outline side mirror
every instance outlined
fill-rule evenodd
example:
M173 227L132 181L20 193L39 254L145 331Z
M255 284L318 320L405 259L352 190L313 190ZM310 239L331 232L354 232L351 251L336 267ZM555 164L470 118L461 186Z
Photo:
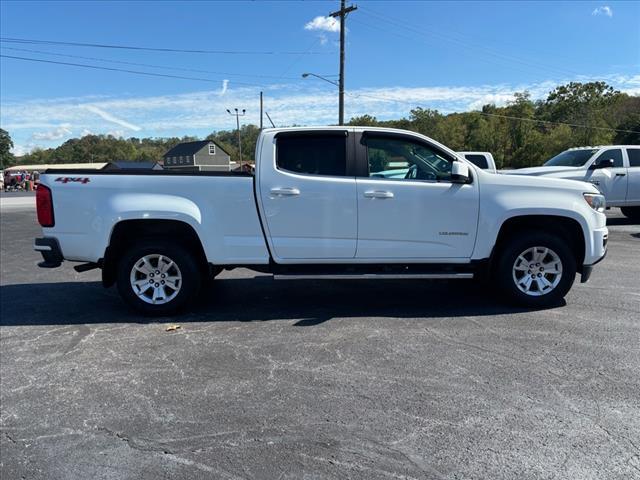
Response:
M591 169L595 169L612 168L614 165L614 160L612 159L602 159L592 164Z
M455 161L452 163L451 178L452 183L459 183L463 184L470 183L471 180L469 172L469 167L463 162L459 161Z

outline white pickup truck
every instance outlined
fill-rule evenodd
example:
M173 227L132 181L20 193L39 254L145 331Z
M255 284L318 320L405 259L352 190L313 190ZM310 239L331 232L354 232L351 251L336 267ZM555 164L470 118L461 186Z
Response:
M495 173L497 172L496 165L493 155L489 152L471 151L459 151L458 154L463 156L464 158L483 170Z
M594 184L605 197L608 207L620 207L623 214L630 218L640 220L640 145L611 145L609 146L583 147L569 149L553 157L541 166L501 171L501 173L538 176L585 181Z
M551 305L566 295L579 271L583 283L606 252L607 236L604 198L592 184L574 181L487 173L428 137L402 130L358 127L264 129L257 142L255 177L244 173L110 170L47 170L37 192L37 214L45 236L35 240L35 247L45 258L40 267L57 267L65 260L80 262L77 272L101 267L104 287L116 284L125 301L145 314L169 314L188 304L204 283L223 269L242 267L273 274L276 279L481 279L501 293L504 299L531 306Z

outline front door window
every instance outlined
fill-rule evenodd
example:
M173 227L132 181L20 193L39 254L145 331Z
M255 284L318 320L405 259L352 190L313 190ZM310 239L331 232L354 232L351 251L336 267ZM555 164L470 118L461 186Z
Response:
M367 137L365 141L367 148L367 153L369 169L369 177L402 180L419 180L437 182L451 180L451 171L452 159L448 158L442 153L426 145L403 139L390 137Z

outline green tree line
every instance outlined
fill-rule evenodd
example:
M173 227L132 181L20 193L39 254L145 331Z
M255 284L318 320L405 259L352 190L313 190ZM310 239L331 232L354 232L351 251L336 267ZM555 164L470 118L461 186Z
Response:
M375 116L367 115L352 118L348 125L394 127L422 133L457 151L466 150L488 151L492 153L499 168L514 168L539 165L552 156L570 147L605 144L640 144L640 97L619 92L604 82L572 83L554 88L544 100L533 101L528 92L516 93L513 101L502 107L488 104L478 111L447 114L420 107L410 110L408 117L395 120L377 120ZM193 137L173 138L118 138L102 135L89 135L68 140L56 148L35 150L19 158L14 158L9 151L12 146L9 134L2 129L0 133L0 160L3 166L15 164L102 162L113 161L159 161L166 151L182 141L197 140ZM243 125L241 129L243 160L252 162L259 130L256 125ZM214 132L206 137L217 142L237 161L239 157L236 130Z

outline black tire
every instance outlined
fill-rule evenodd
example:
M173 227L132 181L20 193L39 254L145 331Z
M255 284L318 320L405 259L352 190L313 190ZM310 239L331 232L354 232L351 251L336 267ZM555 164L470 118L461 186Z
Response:
M628 218L634 220L640 220L640 207L621 207L621 211L623 215L624 215Z
M216 266L210 265L206 268L203 268L201 276L202 276L201 288L200 295L206 295L209 290L213 287L214 283L214 279L221 273L223 269Z
M542 307L558 305L570 289L575 279L576 271L576 259L570 248L565 242L560 235L543 232L526 231L515 234L501 243L501 251L493 275L494 281L498 286L501 294L511 303L528 307ZM549 249L558 256L562 264L562 272L558 283L553 289L545 293L535 296L525 293L519 289L514 278L514 266L519 256L532 247L544 247ZM546 278L553 279L553 274L540 273ZM532 289L537 290L540 285L536 282ZM517 275L529 276L527 272L522 272Z
M123 253L118 262L117 269L117 288L124 301L130 306L139 312L149 316L164 316L173 314L185 308L199 293L202 281L201 269L196 259L186 248L179 244L173 244L164 240L146 239L135 244ZM179 270L181 280L177 292L173 298L164 303L159 304L147 303L134 291L130 278L134 265L147 255L161 255L173 261Z

